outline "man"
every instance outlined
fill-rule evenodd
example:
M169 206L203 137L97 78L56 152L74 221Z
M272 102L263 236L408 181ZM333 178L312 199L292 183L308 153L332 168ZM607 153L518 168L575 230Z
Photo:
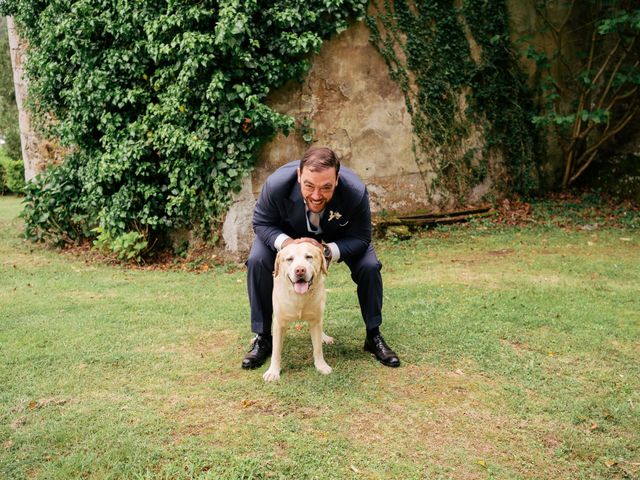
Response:
M256 205L253 218L253 226L256 236L247 262L248 272L247 280L251 315L251 327L256 336L251 349L243 359L242 367L251 369L261 366L271 354L272 344L271 336L273 272L276 252L290 243L309 242L323 249L327 262L342 261L346 263L356 284L359 302L366 329L364 348L386 366L396 367L400 365L399 358L385 342L380 332L383 287L380 271L382 266L377 258L371 241L372 231L370 207L366 187L353 171L340 165L340 161L332 150L322 147L311 147L300 161L291 162L277 169L265 182Z

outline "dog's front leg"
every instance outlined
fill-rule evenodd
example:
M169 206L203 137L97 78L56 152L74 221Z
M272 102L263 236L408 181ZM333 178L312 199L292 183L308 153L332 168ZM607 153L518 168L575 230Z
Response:
M326 375L327 374L331 373L332 369L324 360L322 342L323 337L322 326L320 322L316 322L310 325L310 331L313 349L314 364L317 370Z
M268 382L278 381L280 379L281 363L281 357L285 332L285 328L280 326L280 322L274 321L272 336L273 336L272 343L272 353L270 365L267 371L263 375L263 379Z

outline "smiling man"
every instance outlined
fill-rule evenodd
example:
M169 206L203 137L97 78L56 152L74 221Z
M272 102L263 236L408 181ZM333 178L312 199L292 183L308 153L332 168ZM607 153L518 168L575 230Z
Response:
M353 171L340 165L339 159L331 149L323 147L311 147L302 158L284 165L269 176L262 189L254 211L253 226L256 236L247 263L248 270L247 281L251 315L251 327L256 336L242 363L243 368L256 368L262 365L271 354L272 344L271 336L273 272L276 253L290 243L309 242L321 248L328 263L342 261L350 268L352 278L357 285L357 294L366 329L364 348L385 365L395 367L400 365L399 358L386 343L380 333L383 285L380 271L382 266L377 258L371 241L372 233L370 205L365 185Z

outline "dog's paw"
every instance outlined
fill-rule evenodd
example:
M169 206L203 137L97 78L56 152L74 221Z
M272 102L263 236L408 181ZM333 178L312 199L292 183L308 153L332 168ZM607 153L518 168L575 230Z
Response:
M332 368L325 362L321 362L315 362L315 366L318 371L323 374L326 375L330 374L332 372Z
M328 345L336 343L334 338L327 335L323 332L322 335L322 343Z
M279 381L280 377L280 373L279 370L274 370L268 369L263 375L263 379L267 382L272 382Z

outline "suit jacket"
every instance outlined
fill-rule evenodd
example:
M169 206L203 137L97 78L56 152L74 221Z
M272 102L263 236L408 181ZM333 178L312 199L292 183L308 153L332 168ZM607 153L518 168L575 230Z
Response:
M347 260L364 254L371 241L372 232L370 206L366 187L357 175L347 167L341 166L339 173L339 180L333 196L326 206L320 224L323 233L315 235L308 231L305 204L297 178L298 159L281 167L269 176L262 188L253 214L253 229L259 239L268 246L272 248L277 237L283 233L293 238L310 237L327 243L334 242L339 247L341 260Z

